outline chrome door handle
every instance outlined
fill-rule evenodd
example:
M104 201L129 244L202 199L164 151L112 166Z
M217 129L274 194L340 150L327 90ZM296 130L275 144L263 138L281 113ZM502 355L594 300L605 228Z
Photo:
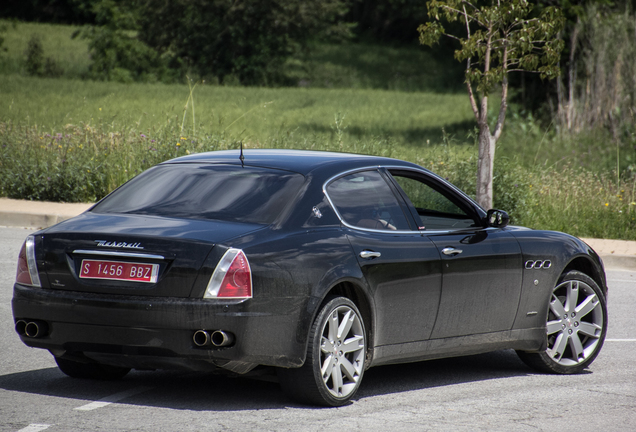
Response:
M454 256L463 252L461 249L456 249L451 247L447 247L447 248L442 249L442 253L446 255Z
M381 254L382 253L368 250L362 250L364 251L360 252L359 256L364 259L370 259L377 258L381 256Z

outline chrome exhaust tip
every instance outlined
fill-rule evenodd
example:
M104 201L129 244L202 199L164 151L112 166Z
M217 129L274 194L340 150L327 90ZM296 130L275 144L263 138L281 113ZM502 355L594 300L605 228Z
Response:
M32 321L25 324L24 330L24 335L31 338L37 338L46 336L48 332L48 326L46 322L40 321Z
M198 330L194 333L193 337L193 341L196 346L202 347L208 345L210 342L210 337L207 331L203 330Z
M222 347L230 345L234 342L234 334L230 333L220 330L217 330L212 333L211 338L211 343L216 347Z
M20 336L24 336L25 334L25 330L27 323L27 322L23 320L19 320L15 322L15 330Z

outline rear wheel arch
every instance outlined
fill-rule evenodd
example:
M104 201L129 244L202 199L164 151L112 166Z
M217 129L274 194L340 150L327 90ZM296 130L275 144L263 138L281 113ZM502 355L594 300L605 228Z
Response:
M305 351L309 340L309 334L311 329L311 325L326 303L336 297L343 297L352 301L359 310L364 323L367 339L367 360L366 364L368 368L373 358L375 319L373 311L372 301L362 287L354 282L341 280L337 282L324 292L319 300L315 298L312 305L308 308L309 315L303 320L302 331L305 335L304 337ZM303 354L303 363L306 360Z
M368 364L368 334L362 313L352 299L338 292L341 288L347 291L348 287L339 287L329 293L321 303L310 329L307 346L306 360L300 368L278 368L277 373L281 387L286 394L299 402L327 406L341 406L349 403L356 393Z
M365 328L367 333L367 367L371 364L374 342L374 318L373 309L369 298L362 288L357 285L350 282L342 282L332 287L326 294L322 304L326 303L330 298L338 296L345 297L352 301L358 308L365 324Z

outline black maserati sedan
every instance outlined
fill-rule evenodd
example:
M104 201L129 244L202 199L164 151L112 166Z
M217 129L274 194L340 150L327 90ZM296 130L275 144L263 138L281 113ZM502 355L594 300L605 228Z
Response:
M528 366L549 373L567 374L580 372L591 364L602 347L607 329L606 282L602 261L586 243L567 234L509 226L507 213L501 210L485 210L447 181L417 165L395 159L341 153L249 149L195 154L166 161L138 175L79 216L28 236L20 253L12 304L16 332L26 346L50 350L62 372L74 378L119 379L133 369L176 369L247 374L275 370L283 390L294 399L309 404L340 406L354 398L367 368L374 366L473 354L513 348Z

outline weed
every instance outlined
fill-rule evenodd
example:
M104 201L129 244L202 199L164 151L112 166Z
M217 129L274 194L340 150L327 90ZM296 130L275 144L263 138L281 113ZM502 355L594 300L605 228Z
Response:
M335 134L337 141L338 147L342 152L343 146L343 139L344 133L347 127L342 125L346 116L338 112L334 116L334 123L331 127Z

